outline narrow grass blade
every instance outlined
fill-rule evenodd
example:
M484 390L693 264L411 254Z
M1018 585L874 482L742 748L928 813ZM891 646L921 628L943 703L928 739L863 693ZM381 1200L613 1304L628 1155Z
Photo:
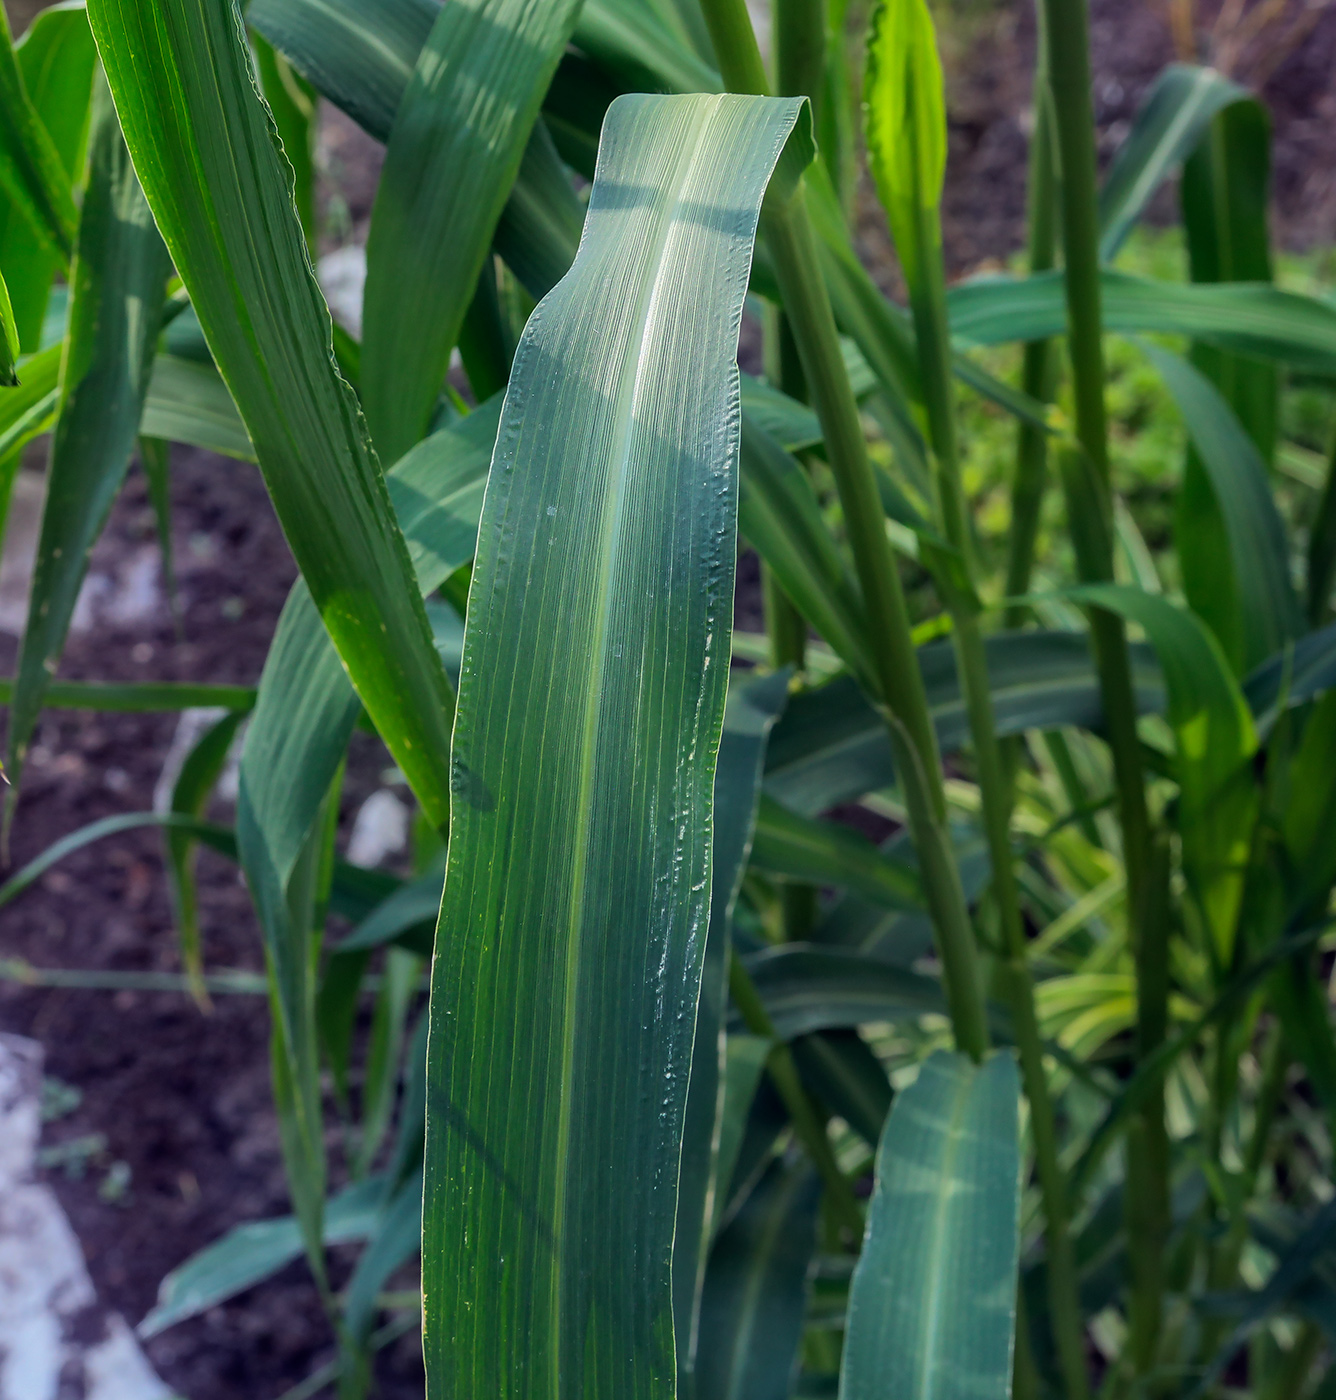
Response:
M1229 350L1327 375L1336 372L1336 308L1318 299L1280 290L1266 283L1186 284L1160 281L1106 269L1101 277L1105 330L1117 334L1158 333L1181 334ZM955 285L948 293L952 332L964 342L983 345L1046 339L1065 332L1062 273L1043 273L1020 279L989 275Z
M72 255L78 221L69 174L47 128L33 106L15 53L7 15L0 15L0 186L41 242L55 251L64 263Z
M925 1062L915 1083L898 1097L887 1120L877 1157L877 1176L863 1248L852 1282L840 1386L840 1400L882 1400L911 1395L923 1400L968 1400L1007 1395L1010 1386L1019 1245L1020 1162L1019 1143L1019 1079L1011 1054L997 1053L977 1067L963 1056L939 1052Z
M47 689L45 703L48 708L82 709L124 713L169 712L191 708L216 707L244 712L254 707L256 692L249 687L200 685L168 682L133 684L53 681ZM0 704L9 704L13 691L13 680L0 678Z
M713 860L709 922L695 1026L695 1039L684 1119L673 1258L674 1304L679 1386L689 1386L697 1349L700 1299L717 1194L728 1182L719 1183L720 1153L727 1074L727 1037L725 1033L732 918L751 848L766 742L787 699L789 672L783 671L742 682L737 676L730 683L715 779Z
M67 183L76 183L83 170L96 53L82 0L66 0L39 13L15 45L15 55L31 105L52 141ZM45 236L39 234L12 198L0 198L0 266L9 282L19 340L25 353L37 352L54 274L64 263L64 258Z
M87 565L88 554L101 531L130 463L148 383L170 263L133 169L113 111L104 94L93 140L90 180L82 205L77 254L71 269L70 330L61 373L59 406L27 619L10 706L7 764L13 786L7 796L6 821L12 814L28 745L63 645Z
M424 435L502 207L519 168L542 98L575 22L579 0L461 0L441 8L399 105L389 141L368 238L362 365L362 398L373 438L386 461L396 460Z
M311 595L359 694L434 826L444 826L449 810L448 749L453 697L436 651L380 469L368 443L353 393L334 368L329 314L317 286L293 204L291 174L253 80L249 56L236 12L211 0L95 0L89 14L126 135L149 200L218 365L246 424L277 513Z
M286 157L292 169L294 199L307 245L314 252L316 245L314 174L314 156L317 96L313 87L292 69L286 58L277 52L262 36L252 33L252 46L262 89Z
M1195 148L1217 112L1246 96L1246 91L1212 68L1176 63L1166 66L1155 80L1137 112L1128 135L1119 148L1101 189L1099 198L1100 258L1107 263L1113 261L1131 229L1166 178Z
M702 1307L701 1341L696 1390L697 1400L768 1400L789 1394L794 1380L808 1292L807 1278L816 1244L816 1228L821 1195L820 1179L805 1158L791 1164L775 1161L714 1245L709 1262Z
M19 338L8 288L2 275L0 277L0 387L16 387L19 382L16 371L16 363L20 353Z
M430 1394L550 1395L558 1387L591 1397L672 1396L674 1372L671 1259L681 1135L706 918L711 798L724 689L734 561L737 327L762 196L791 134L796 145L786 176L812 154L804 102L728 96L684 98L623 97L609 110L580 258L530 319L516 358L489 483L472 583L453 760L456 796L433 980L424 1248L424 1345Z
M1124 585L1089 585L1070 591L1066 596L1085 604L1105 608L1142 627L1159 655L1168 694L1168 718L1177 738L1176 776L1180 786L1179 818L1185 872L1206 918L1222 968L1229 966L1245 870L1259 803L1249 764L1257 746L1255 726L1245 700L1213 635L1190 613L1161 597Z
M1214 383L1185 360L1156 346L1146 345L1146 351L1173 396L1186 425L1211 492L1224 537L1209 529L1211 517L1180 510L1177 538L1186 595L1192 608L1210 624L1238 672L1248 671L1298 637L1304 629L1302 612L1289 575L1289 553L1284 525L1277 510L1264 463L1257 448Z

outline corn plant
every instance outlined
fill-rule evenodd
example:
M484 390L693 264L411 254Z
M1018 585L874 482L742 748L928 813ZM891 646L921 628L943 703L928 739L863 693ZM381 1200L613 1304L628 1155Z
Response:
M225 709L184 764L167 814L128 813L69 836L0 886L3 906L72 848L137 824L161 826L188 987L208 1005L193 866L201 842L240 863L263 931L277 1104L293 1214L228 1235L167 1278L145 1336L192 1316L305 1254L339 1351L299 1392L368 1393L375 1349L419 1322L430 1397L1043 1396L1317 1395L1333 1338L1335 1045L1323 976L1336 871L1336 479L1283 441L1284 395L1336 379L1336 309L1274 285L1267 228L1269 121L1257 99L1213 70L1178 63L1162 73L1100 182L1083 0L1041 0L1026 271L946 285L940 211L948 143L936 30L924 0L880 0L862 37L845 5L775 4L768 63L741 0L250 0L91 0L46 11L16 45L0 34L0 339L0 479L6 497L23 444L50 430L48 488L27 630L9 691L7 822L21 818L22 761L43 705ZM173 440L257 462L299 569L257 688L71 685L53 679L89 554L136 449L162 503ZM361 342L332 322L314 275L313 123L324 100L386 146L370 229ZM1172 551L1155 557L1123 500L1108 428L1105 336L1130 337L1163 380L1186 429ZM336 851L344 757L358 724L378 733L419 807L413 878L352 867ZM1008 547L981 540L961 451L962 394L1016 423ZM1155 281L1117 269L1118 254L1152 196L1178 170L1187 280ZM880 292L852 237L863 148L909 296L904 308ZM767 636L733 629L738 543L761 557ZM235 826L203 820L211 790L245 723ZM738 329L748 306L766 327L765 376L738 373ZM363 1241L351 1278L335 1288L327 1247ZM981 351L1023 345L1018 384ZM1278 463L1300 461L1302 492L1278 489ZM330 1160L324 1122L334 1112L346 1147ZM392 1286L420 1258L420 1289Z

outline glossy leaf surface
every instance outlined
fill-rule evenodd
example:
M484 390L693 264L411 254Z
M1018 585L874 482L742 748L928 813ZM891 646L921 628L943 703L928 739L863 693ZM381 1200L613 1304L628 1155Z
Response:
M485 501L473 574L453 757L455 799L433 981L424 1234L424 1347L431 1395L671 1397L675 1382L671 1260L683 1115L706 922L715 755L723 712L733 586L738 398L734 355L751 248L764 190L796 125L796 166L812 154L802 102L730 97L621 98L608 115L580 258L530 319L516 357Z

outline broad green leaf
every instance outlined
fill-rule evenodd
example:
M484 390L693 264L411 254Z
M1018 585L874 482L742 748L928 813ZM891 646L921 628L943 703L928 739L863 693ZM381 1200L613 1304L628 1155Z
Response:
M1208 378L1183 359L1151 344L1145 349L1172 394L1187 427L1214 500L1224 535L1202 528L1207 523L1180 511L1177 535L1186 595L1193 609L1211 625L1231 661L1237 659L1236 671L1249 670L1297 638L1304 628L1300 605L1289 576L1289 552L1283 523L1277 510L1263 460L1228 404ZM1237 652L1230 649L1229 641L1238 641ZM1228 571L1221 577L1220 560Z
M0 14L0 187L43 244L53 249L64 263L73 253L78 217L71 190L71 178L46 127L33 105L13 45L7 14Z
M443 886L443 870L435 870L403 886L376 908L339 946L339 952L367 950L392 942L427 956L432 951Z
M979 1066L960 1055L939 1051L925 1062L916 1081L895 1100L878 1149L876 1179L863 1248L851 1286L840 1386L840 1400L888 1400L909 1395L924 1400L992 1400L1009 1394L1015 1314L1020 1205L1019 1078L1011 1054L995 1053Z
M946 1003L940 983L933 978L888 963L852 949L823 948L795 942L748 957L745 963L780 1039L786 1040L819 1030L901 1020L916 1020L925 1014L945 1015Z
M894 783L895 777L884 724L852 678L842 677L795 697L772 740L767 759L766 792L790 809L808 816ZM1083 633L1038 631L994 635L985 642L998 735L1070 726L1098 729L1102 723L1102 703L1087 640ZM919 649L919 660L942 751L955 752L968 740L968 725L950 641L931 642ZM1142 713L1163 711L1165 686L1153 653L1145 647L1132 647L1134 690Z
M854 891L868 899L894 909L920 909L924 901L918 873L913 867L889 860L869 839L849 827L792 812L769 796L763 796L759 807L751 863L758 868L788 879L819 885L834 884Z
M1259 804L1249 765L1258 743L1250 711L1213 635L1189 612L1160 597L1126 585L1085 585L1064 595L1080 603L1105 608L1142 627L1158 654L1168 695L1168 719L1177 740L1176 776L1180 787L1178 822L1182 840L1184 871L1205 916L1221 966L1229 965L1248 855Z
M155 360L139 429L144 436L184 443L243 460L255 461L255 450L223 380L213 366L171 354L159 354Z
M683 93L719 92L721 84L717 71L674 35L671 29L642 0L585 0L573 42L624 87Z
M1104 326L1108 332L1123 334L1153 332L1184 335L1226 349L1322 374L1336 373L1336 308L1320 300L1280 290L1266 283L1186 284L1153 280L1106 269L1102 275ZM947 292L953 333L966 343L985 345L1044 339L1064 333L1066 323L1062 273L1043 273L1024 278L981 276L953 287Z
M296 1219L287 1216L240 1225L184 1262L162 1279L156 1304L136 1330L145 1341L232 1298L270 1277L302 1254L302 1240ZM353 1185L329 1201L324 1215L326 1244L333 1245L366 1238L375 1227L384 1196L385 1180L378 1176Z
M708 1238L713 1241L731 1207L740 1203L739 1193L735 1189L739 1173L748 1178L741 1193L744 1198L755 1182L740 1161L753 1106L762 1087L765 1066L773 1045L768 1039L740 1032L729 1032L726 1036L723 1094L718 1127L718 1150L711 1218L708 1223ZM771 1141L786 1121L782 1104L767 1083L767 1102L778 1106Z
M731 1222L720 1234L710 1255L702 1305L701 1340L696 1389L697 1400L768 1400L789 1395L796 1373L821 1194L820 1180L805 1158L792 1163L774 1162Z
M39 13L14 48L29 100L52 141L67 183L78 181L82 171L96 53L82 0L66 0ZM38 351L53 276L65 259L34 227L12 198L0 196L0 267L8 280L19 339L25 353Z
M334 368L329 314L317 287L292 199L291 173L253 80L248 51L236 12L211 0L96 0L88 11L126 136L148 199L217 363L245 422L281 524L317 608L359 695L434 826L444 826L449 810L448 750L453 698L435 649L405 547L352 391Z
M806 104L798 99L621 97L608 114L580 257L530 319L516 356L485 502L472 581L454 752L455 800L433 978L424 1223L424 1346L430 1394L672 1396L675 1375L671 1262L681 1136L707 912L711 797L723 707L735 553L736 335L761 198L792 134L786 179L812 155Z
M580 0L456 0L440 9L396 112L368 235L362 359L362 400L376 446L387 462L397 459L425 434L500 212L517 174L544 93L575 22Z
M1134 224L1166 178L1191 153L1219 110L1246 97L1246 91L1212 68L1176 63L1166 66L1156 78L1136 114L1131 129L1117 153L1102 186L1099 199L1100 258L1107 263L1113 261Z
M921 246L927 226L922 214L939 209L946 166L947 140L944 86L934 24L925 0L882 0L873 14L868 40L865 91L865 130L869 162L907 280L914 286L936 250Z
M730 682L715 778L710 913L695 1026L695 1038L684 1119L673 1264L679 1386L687 1386L694 1368L698 1337L699 1306L717 1194L727 1187L727 1175L720 1184L720 1154L727 1076L727 1039L725 1028L733 914L751 848L766 741L787 699L789 672L783 671L745 681L740 675Z
M133 169L113 111L104 91L92 141L90 181L81 210L77 252L71 268L70 328L61 371L59 405L27 619L10 707L7 764L13 786L7 799L6 820L11 817L28 745L64 643L91 549L101 531L130 463L149 379L170 264Z

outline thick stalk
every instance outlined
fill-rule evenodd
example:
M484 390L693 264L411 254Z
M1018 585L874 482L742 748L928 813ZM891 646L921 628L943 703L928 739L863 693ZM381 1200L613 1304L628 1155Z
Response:
M1112 504L1107 433L1098 232L1095 138L1090 65L1087 0L1040 0L1047 45L1052 114L1059 176L1068 333L1078 438L1090 465L1089 489L1068 497L1069 524L1076 538L1078 567L1083 582L1104 582L1112 578ZM1124 625L1116 615L1094 612L1091 629L1116 780L1134 942L1142 913L1149 829L1134 700ZM1102 536L1109 546L1092 550L1081 545Z
M814 120L819 120L818 109L822 92L826 51L826 8L824 0L775 0L773 8L774 26L776 87L779 94L786 96L805 95L812 101Z
M977 951L950 838L940 760L911 634L908 612L839 339L801 186L786 203L766 207L765 232L784 302L802 358L810 396L821 426L863 595L895 764L900 778L943 967L943 978L957 1044L974 1059L982 1058L989 1041ZM744 0L705 0L704 11L726 86L732 91L766 93L764 70Z
M1011 784L997 734L983 639L979 625L970 523L957 452L954 395L939 219L936 210L920 210L916 275L909 286L936 471L936 483L943 533L963 564L965 578L942 585L953 615L953 637L960 680L969 719L992 874L991 886L1005 941L1009 999L1024 1085L1029 1105L1037 1171L1045 1214L1050 1316L1068 1400L1080 1400L1089 1393L1075 1263L1069 1232L1066 1180L1060 1164L1055 1121L1037 1018L1010 836Z

